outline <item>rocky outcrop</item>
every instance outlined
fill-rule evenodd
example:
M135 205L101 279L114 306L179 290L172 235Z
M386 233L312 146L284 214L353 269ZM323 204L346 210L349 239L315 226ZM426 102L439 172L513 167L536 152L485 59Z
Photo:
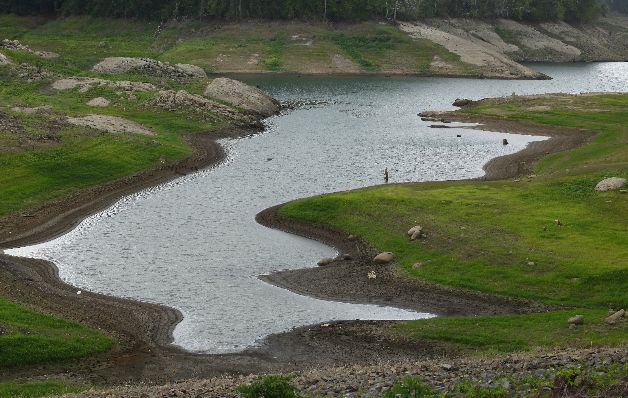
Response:
M266 117L279 113L280 105L278 101L274 99L259 89L238 81L226 78L215 78L207 87L204 93L205 96L217 99L226 102L250 112Z
M0 53L0 65L7 65L11 63L8 57L7 58L4 54Z
M193 65L183 64L172 65L168 63L149 58L114 57L110 57L103 60L92 67L92 71L96 72L112 74L118 74L134 72L152 75L162 76L175 79L192 79L205 78L206 74L202 68Z
M16 40L3 39L0 43L0 48L5 48L11 50L20 51L24 51L41 57L47 59L51 59L56 58L59 56L57 53L45 51L34 51L29 47L23 44Z
M595 191L602 192L616 190L622 187L626 184L627 180L623 178L611 177L612 178L607 178L599 182L595 187Z
M511 20L500 19L490 23L482 20L461 18L453 19L429 19L418 22L401 23L399 27L411 37L419 39L427 39L444 47L449 51L459 56L461 61L470 66L475 67L478 74L484 77L517 78L537 78L539 74L520 64L519 62L566 62L589 61L628 61L628 17L615 16L601 19L593 24L571 25L565 22L549 22L537 24L529 24ZM434 60L433 65L452 74L461 73L441 58Z
M239 112L227 106L201 96L190 93L184 90L175 91L171 90L161 90L158 95L144 104L145 107L158 108L195 117L207 121L216 121L218 116L232 120L242 125L256 124L256 118Z

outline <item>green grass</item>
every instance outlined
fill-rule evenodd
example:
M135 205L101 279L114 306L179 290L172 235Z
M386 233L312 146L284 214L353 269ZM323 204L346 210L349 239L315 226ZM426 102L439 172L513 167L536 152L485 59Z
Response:
M113 342L109 337L78 324L35 312L0 298L0 325L4 329L0 337L0 368L10 368L79 358L89 355L106 351L112 347Z
M399 266L413 277L449 286L529 299L544 303L597 311L590 315L599 320L608 307L625 308L628 300L628 196L619 192L598 193L593 190L597 182L608 176L628 177L628 95L601 95L597 96L560 96L537 99L514 98L507 101L489 101L462 112L572 127L588 128L599 132L592 142L580 148L550 156L536 166L537 178L512 181L477 182L470 181L390 185L314 197L291 202L280 209L281 216L326 225L363 237L379 250L394 252ZM569 313L527 315L523 317L451 318L409 323L405 330L419 338L431 338L472 349L506 351L531 349L535 346L582 344L590 343L596 345L625 343L628 333L625 324L617 329L586 326L576 335L564 329ZM404 232L418 223L427 231L427 239L411 243ZM424 263L416 270L412 264ZM539 338L545 332L550 339ZM550 108L539 111L538 106Z
M42 382L18 383L0 383L0 398L35 398L56 395L60 395L85 391L88 387L82 386L69 385L60 381L46 381Z
M625 323L613 326L605 324L604 319L608 313L604 310L568 310L544 313L493 317L446 317L405 322L395 327L396 332L414 338L439 344L444 343L455 348L458 352L473 355L505 354L520 351L533 351L556 348L583 348L606 345L619 345L625 342L628 330ZM571 329L565 320L577 313L585 316L585 324L575 329Z

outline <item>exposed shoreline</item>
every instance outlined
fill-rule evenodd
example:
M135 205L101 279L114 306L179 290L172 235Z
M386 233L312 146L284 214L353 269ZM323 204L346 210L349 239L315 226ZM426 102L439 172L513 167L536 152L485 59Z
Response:
M70 363L43 365L35 369L11 370L0 378L58 374L68 377L81 377L100 384L116 384L131 380L143 380L156 383L195 377L207 377L228 373L254 373L274 371L288 371L337 363L366 362L407 356L412 348L404 347L381 332L383 322L357 323L356 330L370 329L372 333L348 344L344 336L326 332L324 342L308 337L321 327L306 327L268 337L261 348L230 355L207 355L190 353L171 345L173 328L181 321L181 315L176 309L86 292L77 298L76 289L60 280L55 265L45 261L0 255L0 281L11 281L0 285L0 294L37 310L81 322L89 326L106 331L122 343L110 352ZM524 300L467 292L409 280L390 267L379 280L382 286L393 279L402 286L402 290L391 290L391 283L386 294L373 294L374 290L355 285L347 285L355 272L364 271L360 262L373 254L365 244L349 246L343 233L286 222L276 217L276 207L263 212L258 218L263 224L319 240L355 255L355 261L338 267L318 268L276 273L263 279L269 282L296 292L323 298L362 303L385 304L443 314L497 314L529 312L547 308ZM195 153L180 162L70 195L29 211L28 217L22 217L23 212L4 219L0 232L0 247L24 246L52 239L73 228L86 217L109 206L123 196L169 181L183 174L222 162L226 153L214 139L250 134L250 130L226 131L216 133L193 135L190 140ZM487 179L507 178L527 173L533 162L551 153L579 146L594 134L578 130L449 114L440 115L452 120L486 122L481 128L487 130L552 136L549 140L531 144L521 152L492 160L486 165ZM312 281L340 277L345 295L322 289ZM363 343L374 336L388 349L374 350ZM424 293L411 299L409 295L418 285ZM428 350L422 354L429 358L438 353ZM398 346L397 350L388 350L392 346ZM400 291L405 293L394 299Z

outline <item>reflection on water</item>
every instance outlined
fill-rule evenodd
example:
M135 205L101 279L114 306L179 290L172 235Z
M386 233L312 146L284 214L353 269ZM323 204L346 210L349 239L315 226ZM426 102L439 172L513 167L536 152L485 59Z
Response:
M227 163L125 199L112 208L86 220L75 231L45 244L9 251L13 254L49 259L58 264L62 279L81 288L173 306L182 311L186 319L175 329L175 343L189 350L208 352L232 352L253 344L256 339L297 326L336 319L404 319L428 316L398 309L322 301L302 296L262 283L257 277L277 270L310 267L323 257L335 256L333 250L319 243L261 227L254 222L254 215L265 208L299 197L383 183L383 168L388 167L392 182L458 179L482 176L482 165L492 158L520 150L537 137L480 132L456 126L450 129L431 129L416 116L420 111L449 109L455 97L474 98L544 92L627 91L628 69L627 64L591 64L562 66L537 66L541 71L556 78L551 81L508 81L420 78L264 78L253 81L281 99L309 104L268 121L268 131L262 135L224 142L230 153ZM502 138L507 138L511 145L502 146Z

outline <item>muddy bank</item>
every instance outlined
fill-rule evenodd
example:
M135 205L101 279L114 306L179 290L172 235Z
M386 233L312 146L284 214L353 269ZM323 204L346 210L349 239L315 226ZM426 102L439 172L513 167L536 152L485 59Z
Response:
M340 261L328 266L297 270L284 271L261 277L266 282L298 293L323 299L364 304L371 304L391 306L441 315L491 315L521 313L543 310L543 306L521 299L484 294L477 292L451 288L409 278L394 265L374 265L372 260L378 252L364 241L349 239L347 234L321 225L313 225L283 218L278 213L281 205L263 211L256 217L256 221L265 226L317 240L334 247L341 253L350 255L351 260ZM367 277L369 271L375 271L377 276L374 280Z

